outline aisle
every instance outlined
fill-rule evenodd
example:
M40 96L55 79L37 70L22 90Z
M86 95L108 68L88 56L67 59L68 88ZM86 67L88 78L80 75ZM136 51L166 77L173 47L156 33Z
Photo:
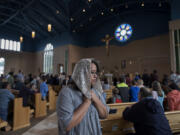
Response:
M49 134L54 135L58 135L57 123L57 119L56 112L52 114L48 117L37 124L28 130L24 133L22 134L25 135L51 135Z

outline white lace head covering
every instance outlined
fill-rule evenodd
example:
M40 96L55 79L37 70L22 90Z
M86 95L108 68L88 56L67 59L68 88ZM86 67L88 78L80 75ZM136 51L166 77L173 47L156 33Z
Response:
M91 87L91 78L90 80L91 74L91 63L94 61L97 67L97 72L99 69L99 67L98 62L94 59L90 58L88 59L81 59L75 66L72 76L72 78L75 83L79 89L87 98L91 99L91 93L90 95ZM98 75L96 81L96 82L92 87L100 93L102 93L103 92L101 84Z

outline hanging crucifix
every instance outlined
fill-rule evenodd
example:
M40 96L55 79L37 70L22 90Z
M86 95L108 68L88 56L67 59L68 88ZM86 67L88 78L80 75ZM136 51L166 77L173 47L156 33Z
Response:
M101 39L103 40L101 41L106 43L106 48L105 46L106 49L106 53L108 57L110 53L110 50L109 45L110 41L114 38L109 36L111 35L108 34L104 37L106 38Z

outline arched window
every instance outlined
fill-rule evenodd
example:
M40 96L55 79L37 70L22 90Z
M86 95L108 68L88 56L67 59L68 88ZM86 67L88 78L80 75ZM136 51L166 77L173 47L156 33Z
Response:
M4 70L5 60L4 58L0 58L0 75L3 74L4 74Z
M44 51L44 62L43 71L46 73L53 73L53 48L52 44L47 44Z

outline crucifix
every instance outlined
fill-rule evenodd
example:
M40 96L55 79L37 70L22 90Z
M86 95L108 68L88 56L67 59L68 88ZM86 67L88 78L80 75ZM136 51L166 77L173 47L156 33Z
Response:
M106 43L106 48L105 46L106 49L106 53L108 57L110 53L109 46L110 41L114 38L109 36L111 35L107 34L106 34L105 38L101 39L103 40L101 41Z

